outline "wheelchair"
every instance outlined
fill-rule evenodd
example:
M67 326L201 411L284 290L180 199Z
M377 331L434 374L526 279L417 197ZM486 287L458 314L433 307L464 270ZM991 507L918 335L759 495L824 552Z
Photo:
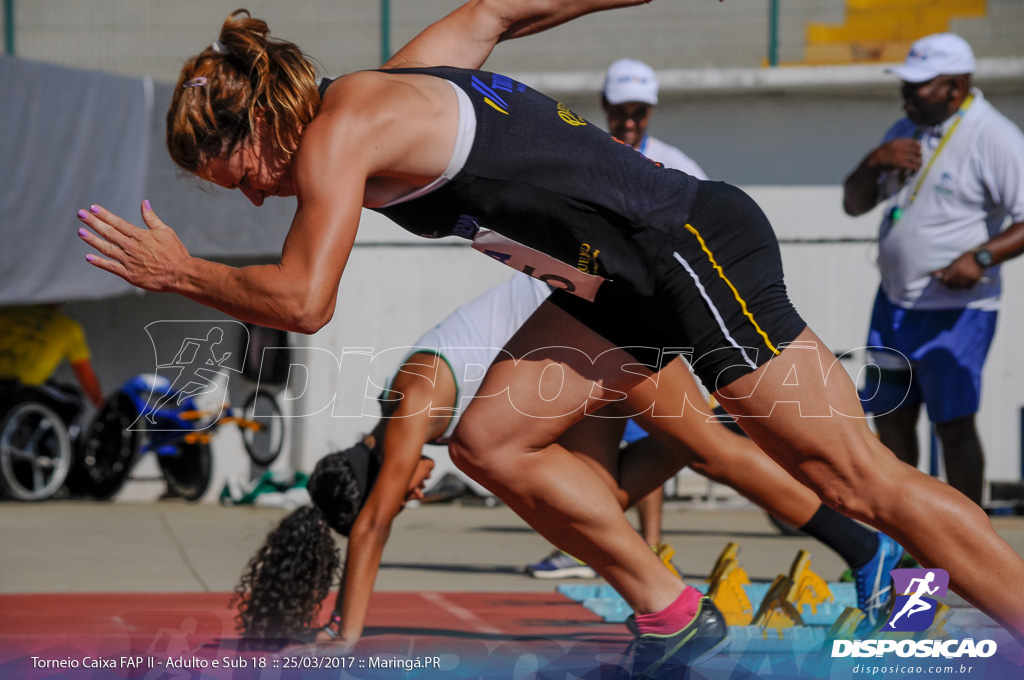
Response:
M281 411L273 395L262 390L253 391L243 409L235 409L225 403L209 410L198 406L194 397L173 391L171 382L162 375L141 374L130 379L105 401L83 437L72 486L80 492L100 500L111 499L123 487L137 461L150 452L155 455L169 495L196 502L206 494L212 477L211 440L220 426L231 423L240 427L246 450L253 462L266 467L280 455L284 439ZM151 401L164 405L163 397L171 397L164 406L152 410Z
M73 386L51 383L35 386L25 385L15 380L1 380L0 385L0 487L13 499L25 502L41 501L50 498L62 488L73 466L75 444L78 432L76 420L83 410L82 394Z

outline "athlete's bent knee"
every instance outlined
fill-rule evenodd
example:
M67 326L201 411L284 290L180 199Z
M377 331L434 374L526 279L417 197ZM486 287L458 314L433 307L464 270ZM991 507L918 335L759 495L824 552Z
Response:
M487 470L491 467L490 454L491 449L486 446L481 437L474 437L469 429L460 427L454 431L449 443L449 452L455 467L477 481L487 477Z
M887 516L893 500L900 492L901 475L876 474L877 471L859 467L858 474L847 476L830 476L827 480L813 481L809 485L824 503L848 517L874 526Z

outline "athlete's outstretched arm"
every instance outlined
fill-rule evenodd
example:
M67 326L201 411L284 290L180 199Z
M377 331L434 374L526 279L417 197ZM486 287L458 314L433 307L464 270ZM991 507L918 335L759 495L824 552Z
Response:
M362 123L372 117L359 114L313 120L304 133L304 143L292 162L298 207L277 263L237 268L191 256L172 229L163 223L146 201L142 207L143 229L97 205L77 214L89 229L80 229L79 235L99 253L86 256L93 265L119 276L132 285L149 291L177 293L241 320L280 329L304 333L316 332L333 317L340 280L355 240L367 177L376 171L373 146L358 142L362 138L374 139L376 133Z
M402 48L384 64L385 69L411 65L436 66L446 65L467 68L480 68L498 42L535 34L589 13L621 7L647 3L651 0L471 0L447 16L432 24Z
M382 453L382 464L375 484L353 525L349 536L343 577L335 609L341 617L338 633L339 640L346 645L354 644L361 637L372 591L393 520L409 499L422 496L422 481L433 464L421 457L422 446L444 432L448 419L431 417L431 408L447 409L455 405L456 386L447 365L438 356L419 353L407 360L399 370L391 389L402 396L395 410L380 422L374 433Z

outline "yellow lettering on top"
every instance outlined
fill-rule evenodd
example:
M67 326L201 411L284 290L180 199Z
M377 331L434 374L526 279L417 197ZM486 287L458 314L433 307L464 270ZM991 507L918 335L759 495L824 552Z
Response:
M566 106L559 102L557 105L559 117L565 122L574 126L584 126L588 123L579 116L573 112Z

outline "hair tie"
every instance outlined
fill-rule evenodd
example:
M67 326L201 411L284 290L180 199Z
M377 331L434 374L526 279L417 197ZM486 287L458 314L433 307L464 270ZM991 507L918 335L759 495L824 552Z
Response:
M210 47L215 53L223 55L230 55L231 53L229 49L223 42L217 39L212 42Z
M205 86L208 82L207 77L203 76L198 76L200 77L195 77L185 82L182 87L184 88L197 87Z

